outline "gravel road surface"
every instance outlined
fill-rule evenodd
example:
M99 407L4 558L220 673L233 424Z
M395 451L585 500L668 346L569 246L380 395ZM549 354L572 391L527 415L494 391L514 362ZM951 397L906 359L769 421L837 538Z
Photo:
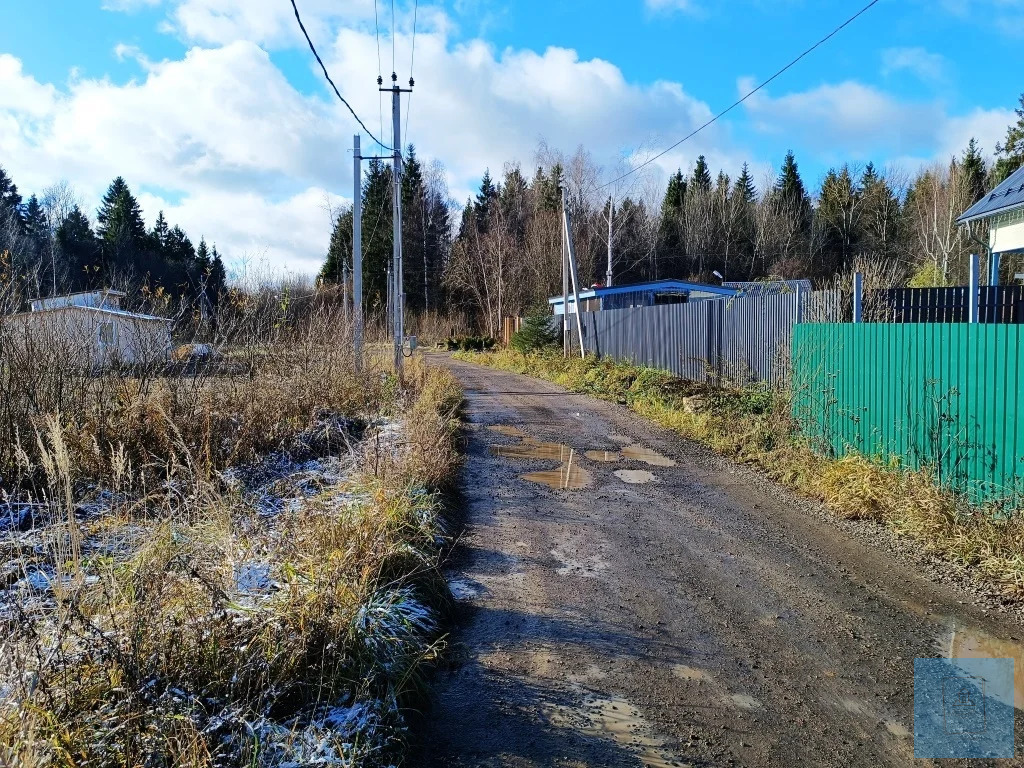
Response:
M953 646L965 655L1016 656L1018 682L1023 681L1022 628L1011 616L976 600L953 578L938 582L934 569L920 566L920 550L858 534L750 472L641 419L625 408L565 392L547 382L437 357L434 362L451 366L467 392L467 455L463 481L467 528L448 575L460 604L448 666L437 674L435 701L414 736L415 766L894 766L934 764L913 758L913 660L947 655ZM1010 761L943 761L955 765L1008 765Z

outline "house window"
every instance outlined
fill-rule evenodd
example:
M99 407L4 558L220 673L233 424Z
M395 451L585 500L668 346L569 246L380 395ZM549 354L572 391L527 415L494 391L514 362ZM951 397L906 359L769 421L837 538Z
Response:
M111 322L102 322L98 328L98 339L101 344L106 345L113 345L115 342L115 333L114 324Z

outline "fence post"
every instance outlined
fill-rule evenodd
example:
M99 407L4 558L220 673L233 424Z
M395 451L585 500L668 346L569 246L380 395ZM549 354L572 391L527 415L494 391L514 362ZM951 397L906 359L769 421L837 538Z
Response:
M989 286L997 286L1000 284L999 279L1001 258L1001 254L997 252L992 252L990 255L989 270Z
M977 254L970 255L970 272L968 292L968 322L974 324L979 323L979 289L980 267L980 260Z
M858 324L863 322L862 314L863 306L863 275L859 272L855 272L853 278L853 323Z

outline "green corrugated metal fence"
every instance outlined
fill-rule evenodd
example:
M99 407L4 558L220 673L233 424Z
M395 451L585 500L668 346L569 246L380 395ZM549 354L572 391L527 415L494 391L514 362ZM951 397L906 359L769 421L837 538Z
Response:
M979 324L807 324L795 326L793 346L793 414L816 447L841 456L853 451L872 456L899 457L908 467L933 467L942 483L967 493L975 500L1005 499L1024 492L1024 409L1020 405L1024 368L1019 362L1024 326Z

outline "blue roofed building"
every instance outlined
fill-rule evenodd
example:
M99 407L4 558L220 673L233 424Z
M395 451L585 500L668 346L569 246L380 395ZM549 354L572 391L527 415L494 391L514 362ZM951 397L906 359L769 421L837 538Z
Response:
M989 224L989 245L992 255L990 262L990 284L995 285L999 283L999 273L1000 255L1005 253L1024 250L1024 166L1015 172L961 215L957 222L961 224L987 220Z
M579 301L583 312L590 312L687 303L698 301L805 291L810 293L811 287L810 281L727 282L721 285L715 285L676 280L663 280L650 282L610 287L596 286L579 292ZM548 299L554 315L564 315L563 297L559 295ZM570 314L574 314L574 298L570 292L568 299Z

